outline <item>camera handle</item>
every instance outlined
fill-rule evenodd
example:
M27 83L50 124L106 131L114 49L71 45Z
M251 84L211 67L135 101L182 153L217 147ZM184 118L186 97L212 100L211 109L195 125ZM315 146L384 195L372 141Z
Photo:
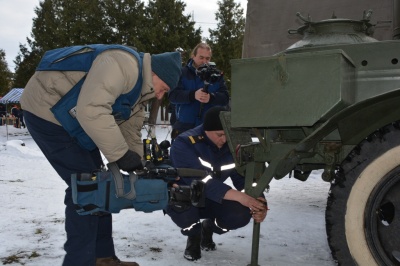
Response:
M210 84L208 81L204 81L204 85L205 85L203 89L204 92L208 93L208 88ZM200 106L199 115L198 113L198 118L201 119L203 109L205 108L203 106L204 104L205 103L201 103Z

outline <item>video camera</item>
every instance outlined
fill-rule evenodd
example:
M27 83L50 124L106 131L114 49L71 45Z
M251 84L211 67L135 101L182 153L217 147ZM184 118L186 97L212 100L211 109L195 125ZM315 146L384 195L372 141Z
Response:
M178 206L185 206L185 208L192 206L203 207L205 202L204 183L200 180L194 180L190 186L178 186L174 183L179 176L187 176L204 177L208 175L208 171L188 168L175 168L170 165L168 151L169 146L168 143L158 144L156 138L143 140L145 152L149 157L146 157L146 163L143 169L127 174L121 173L119 168L116 163L109 163L107 171L103 170L95 171L91 173L75 173L71 175L71 184L74 204L79 215L101 215L111 213L118 213L123 209L133 208L137 211L150 212L158 210L164 210L169 205L175 208Z
M217 69L216 64L213 62L209 62L208 64L204 64L197 68L196 71L196 75L202 80L211 84L217 81L223 76L223 72Z
M169 200L168 204L178 206L186 206L191 205L199 207L203 207L205 202L204 189L204 182L197 180L192 181L191 186L180 186L172 185L178 176L199 176L204 177L208 175L209 171L186 168L174 168L170 166L171 162L169 156L169 149L171 146L169 140L164 140L159 145L156 139L157 138L143 139L144 149L144 154L146 159L146 163L144 169L135 173L142 178L151 179L163 179L164 181L169 183L168 188Z

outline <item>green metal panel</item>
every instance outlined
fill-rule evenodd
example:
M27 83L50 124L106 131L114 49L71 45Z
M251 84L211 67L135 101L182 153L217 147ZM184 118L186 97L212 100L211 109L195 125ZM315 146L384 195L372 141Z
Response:
M345 53L341 50L329 50L325 51L307 52L299 54L282 54L278 56L263 58L253 58L232 60L232 115L231 122L233 127L260 127L311 126L316 122L329 117L354 102L354 92L355 70L354 65Z

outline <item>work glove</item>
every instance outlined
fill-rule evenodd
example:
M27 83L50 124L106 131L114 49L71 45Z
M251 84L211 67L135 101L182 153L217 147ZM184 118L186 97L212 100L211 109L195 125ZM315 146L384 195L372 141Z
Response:
M155 164L151 161L146 161L145 166L144 166L147 170L151 170L156 168Z
M143 169L143 165L141 160L141 156L135 152L131 150L128 150L121 158L116 161L117 164L120 169L127 172L132 172L136 170L141 170Z

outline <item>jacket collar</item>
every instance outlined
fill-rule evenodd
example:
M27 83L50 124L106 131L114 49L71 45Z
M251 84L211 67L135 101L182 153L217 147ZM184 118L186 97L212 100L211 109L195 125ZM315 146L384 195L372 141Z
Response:
M153 86L152 79L151 60L151 56L149 53L145 53L143 57L143 82L141 94L141 98L139 102L144 102L149 100L155 97L155 92Z
M193 66L194 61L193 59L189 59L188 64L187 62L187 66L191 72L192 71L194 74L196 71L196 69L194 65Z

